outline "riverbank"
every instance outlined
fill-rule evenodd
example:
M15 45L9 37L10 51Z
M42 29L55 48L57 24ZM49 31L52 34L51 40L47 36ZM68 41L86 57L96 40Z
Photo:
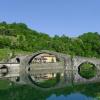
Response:
M78 92L83 94L87 96L96 97L100 97L100 83L93 83L89 84L83 84L79 85L67 86L65 88L61 88L47 91L44 91L36 89L28 85L20 85L12 84L12 86L6 89L0 89L0 99L3 100L44 100L52 94L61 95L61 94L65 95L69 95L69 94Z

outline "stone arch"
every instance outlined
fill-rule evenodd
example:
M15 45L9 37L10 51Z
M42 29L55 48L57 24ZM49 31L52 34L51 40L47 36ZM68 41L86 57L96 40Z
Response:
M77 57L73 57L73 75L74 79L73 77L73 83L77 84L80 83L85 83L98 82L100 78L99 76L100 76L99 72L100 74L100 69L99 71L100 67L99 64L100 66L100 60L98 59L93 58L81 57L75 56ZM96 76L92 78L88 79L86 79L82 77L78 74L78 67L83 63L84 63L87 62L91 63L96 66L97 72Z
M78 73L82 78L85 78L85 79L90 79L96 76L97 73L96 72L97 72L97 68L94 63L91 63L92 62L86 61L81 63L78 67ZM82 72L82 67L84 67L83 70L84 71L83 75L81 73ZM90 68L86 68L84 65L87 65L87 67L91 66ZM87 76L84 75L85 72L87 72L88 73ZM90 72L92 75L90 75ZM94 72L94 74L92 74ZM91 72L91 71L93 71ZM84 68L85 68L85 69ZM90 76L89 75L90 75Z
M20 63L20 58L17 57L16 59L17 63Z
M41 54L45 53L50 54L56 56L57 60L60 62L62 62L62 68L63 74L61 75L63 75L66 67L66 59L70 59L70 56L69 55L67 56L63 54L51 51L45 50L41 50L43 51L38 51L38 52L31 54L33 55L28 56L26 61L27 61L25 65L26 65L26 71L27 77L29 80L29 82L30 80L32 84L33 83L36 87L36 84L34 80L33 81L30 75L30 72L31 68L30 67L31 63L34 58L35 57ZM66 79L62 78L61 81L63 80L63 81ZM59 72L60 71L56 72L59 73ZM67 65L69 65L68 63ZM59 87L58 85L57 87ZM63 77L64 77L65 76L63 76ZM64 85L65 85L65 84L64 83ZM55 87L56 87L56 86L55 85Z
M8 66L4 65L2 65L0 69L0 72L1 76L6 76L8 73Z
M28 64L30 64L34 57L38 56L39 55L44 53L51 54L56 56L57 60L62 61L63 61L64 58L60 55L62 54L59 54L56 52L46 50L43 50L39 51L35 53L33 53L28 61Z

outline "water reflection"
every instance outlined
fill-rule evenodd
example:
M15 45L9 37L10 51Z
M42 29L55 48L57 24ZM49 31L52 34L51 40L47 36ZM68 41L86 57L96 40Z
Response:
M84 95L80 93L72 93L69 95L65 96L63 95L57 96L54 94L53 94L45 100L98 100L98 99L87 96Z

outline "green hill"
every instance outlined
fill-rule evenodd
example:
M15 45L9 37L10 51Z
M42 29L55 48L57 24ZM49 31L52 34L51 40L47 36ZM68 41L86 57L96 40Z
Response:
M22 23L15 23L9 24L5 22L1 22L0 25L0 59L1 59L7 56L6 52L7 53L14 51L19 51L20 54L20 51L27 52L35 52L39 50L52 50L54 51L63 53L72 55L72 56L76 55L81 56L93 57L97 57L100 58L100 37L99 33L95 32L96 33L91 32L85 33L84 34L79 36L79 37L74 38L70 38L70 37L64 35L60 36L55 35L54 37L50 37L49 35L44 33L38 32L29 28L28 27L26 24Z

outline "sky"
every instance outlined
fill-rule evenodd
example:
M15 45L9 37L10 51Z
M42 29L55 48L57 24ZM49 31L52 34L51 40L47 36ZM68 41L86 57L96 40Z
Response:
M75 37L84 33L89 32L99 32L100 34L100 0L0 0L0 22L5 21L9 23L13 23L14 22L18 23L21 22L27 24L30 29L37 30L37 31L49 34L51 36L58 35L60 36L64 34L71 37Z

